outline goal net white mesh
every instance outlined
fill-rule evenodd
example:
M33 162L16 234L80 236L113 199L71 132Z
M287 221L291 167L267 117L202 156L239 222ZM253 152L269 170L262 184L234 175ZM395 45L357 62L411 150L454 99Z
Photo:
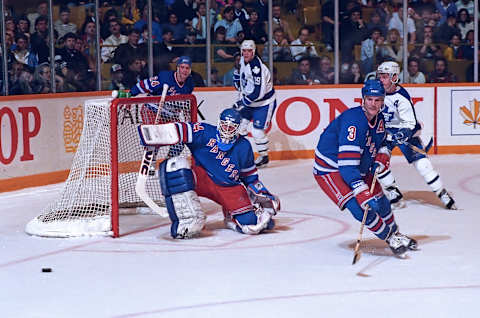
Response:
M71 237L89 235L109 235L118 236L118 209L127 208L129 212L136 211L136 207L145 206L135 192L135 185L144 149L140 146L137 127L141 123L164 123L178 121L196 121L196 101L193 95L168 96L164 106L156 113L161 98L157 97L89 100L84 104L84 122L81 139L67 180L57 200L44 209L41 214L28 223L25 230L28 234L52 237ZM156 163L152 164L151 172L146 186L149 196L160 205L164 205L156 169L163 159L173 156L189 156L188 147L180 145L160 147L156 159Z

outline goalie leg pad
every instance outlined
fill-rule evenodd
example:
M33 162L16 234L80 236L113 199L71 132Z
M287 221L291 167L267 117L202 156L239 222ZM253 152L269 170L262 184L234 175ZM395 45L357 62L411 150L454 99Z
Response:
M171 229L171 236L174 238L189 238L199 234L205 224L206 217L202 209L198 196L194 190L195 186L194 178L188 160L185 158L176 157L166 160L160 164L159 175L162 192L166 200L167 211L172 222Z
M422 158L414 162L416 168L420 175L422 175L426 182L431 188L433 192L437 193L443 189L443 184L439 176L439 175L434 169L429 159L427 158Z

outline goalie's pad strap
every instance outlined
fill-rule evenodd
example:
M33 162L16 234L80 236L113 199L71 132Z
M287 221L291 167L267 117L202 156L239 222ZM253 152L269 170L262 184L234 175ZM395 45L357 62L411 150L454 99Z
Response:
M152 125L142 125L138 126L139 135L141 140L141 144L145 146L154 146L171 145L179 143L181 141L180 137L180 133L178 127L175 123L166 123L168 124Z

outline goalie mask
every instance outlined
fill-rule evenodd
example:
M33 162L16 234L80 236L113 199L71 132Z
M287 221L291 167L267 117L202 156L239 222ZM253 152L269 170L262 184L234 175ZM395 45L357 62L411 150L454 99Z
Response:
M222 110L217 127L217 132L216 137L218 146L221 151L228 151L233 146L235 142L238 138L240 125L241 121L241 116L239 112L232 108Z

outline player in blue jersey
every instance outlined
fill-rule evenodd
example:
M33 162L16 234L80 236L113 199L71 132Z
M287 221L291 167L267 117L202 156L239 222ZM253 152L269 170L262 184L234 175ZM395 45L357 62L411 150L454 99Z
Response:
M247 134L247 125L253 120L251 131L259 156L255 162L257 167L261 167L267 165L269 161L268 153L269 149L268 144L269 140L266 134L266 130L270 125L276 106L276 98L275 91L273 87L273 80L269 70L255 54L256 47L254 41L250 40L244 40L241 45L241 51L240 70L234 72L234 86L239 92L239 99L233 106L239 111L243 118L242 125L242 134Z
M347 208L356 219L361 222L364 214L364 209L368 208L365 226L379 238L386 241L395 255L402 255L409 249L417 249L417 241L399 232L389 201L384 195L380 186L376 184L372 194L369 190L375 169L382 170L388 166L389 160L388 149L383 145L386 137L383 117L381 110L384 101L385 91L380 81L376 80L367 80L362 89L362 106L355 107L345 111L329 124L321 135L315 151L314 176L320 187L335 204L342 210Z
M385 125L387 132L387 145L391 153L394 147L399 148L407 160L409 164L413 164L417 170L431 189L440 199L447 209L456 209L453 199L444 187L439 175L434 169L432 164L426 155L425 148L420 137L421 131L421 125L417 120L413 104L407 91L400 85L398 85L400 68L396 62L387 61L379 65L377 69L377 75L386 90L385 105L383 112L385 119ZM378 179L384 188L392 204L403 205L401 200L404 197L398 188L394 177L389 168L379 175Z
M141 125L139 129L142 144L146 146L154 146L169 145L183 142L191 151L193 158L192 166L186 158L176 157L164 161L160 166L160 181L163 194L166 198L167 208L172 223L171 234L173 238L187 238L199 234L205 223L205 216L198 201L198 196L209 198L222 206L225 222L228 227L244 234L258 234L267 229L272 229L274 225L272 217L280 207L280 203L277 197L270 193L259 179L254 161L253 151L249 141L239 134L241 115L235 110L230 108L221 112L217 127L206 123L188 123L182 122L154 125Z

